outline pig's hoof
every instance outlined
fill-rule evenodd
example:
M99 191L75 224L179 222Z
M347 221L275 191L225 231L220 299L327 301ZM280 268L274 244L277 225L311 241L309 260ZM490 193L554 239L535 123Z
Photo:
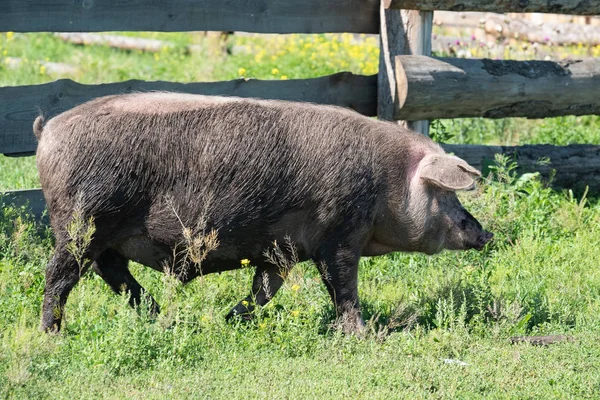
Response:
M40 327L40 331L47 334L54 335L59 334L60 332L60 324L55 323L51 325L47 325L43 324Z
M226 321L230 321L235 318L245 321L249 321L249 320L253 319L253 312L254 308L252 304L247 300L243 300L243 301L239 303L228 313L226 317Z
M360 315L353 315L344 315L336 320L334 324L334 328L341 330L344 334L349 336L353 335L359 338L365 338L367 331L366 325Z

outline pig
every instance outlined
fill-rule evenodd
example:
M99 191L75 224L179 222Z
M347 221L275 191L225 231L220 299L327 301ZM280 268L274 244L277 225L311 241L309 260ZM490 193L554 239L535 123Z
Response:
M56 242L54 255L47 265L41 325L42 331L59 332L67 297L88 265L117 293L127 291L132 307L146 297L155 313L160 307L128 271L129 259L160 271L168 270L185 284L200 275L242 268L241 260L248 259L256 269L250 295L233 307L227 317L250 317L256 305L265 306L280 288L293 262L273 263L273 252L285 259L297 261L314 260L335 307L341 328L347 333L361 333L364 328L357 289L359 258L399 251L433 254L444 250L482 249L493 236L461 205L455 191L471 189L480 173L461 159L445 153L435 142L393 123L373 120L344 108L305 103L197 95L168 92L149 92L107 96L88 101L45 122L41 116L34 121L34 132L38 139L37 167ZM78 259L68 245L75 239L68 229L77 214L87 225L92 217L95 231ZM210 235L218 245L195 260L180 249L193 236Z

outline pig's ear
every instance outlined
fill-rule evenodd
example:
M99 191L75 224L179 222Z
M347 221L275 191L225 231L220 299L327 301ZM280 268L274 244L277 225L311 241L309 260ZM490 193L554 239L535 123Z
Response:
M420 178L429 183L447 190L469 190L474 188L476 178L481 176L480 172L466 163L465 161L457 157L444 154L435 154L433 155L428 155L421 160Z

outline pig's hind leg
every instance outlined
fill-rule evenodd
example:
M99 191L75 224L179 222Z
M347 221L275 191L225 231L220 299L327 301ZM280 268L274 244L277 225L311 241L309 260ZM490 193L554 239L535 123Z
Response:
M42 309L42 315L41 330L48 332L59 332L68 295L83 274L87 269L87 263L83 261L81 266L75 258L68 250L64 241L57 241L54 254L52 258L47 265L45 276L46 280L44 292L44 299ZM81 260L86 260L92 258L89 253L86 252Z
M264 262L257 266L252 285L252 293L243 300L238 303L227 315L225 319L229 320L235 316L239 316L247 320L252 319L252 313L255 309L255 305L263 306L267 304L281 287L287 274L288 270L283 270L278 266Z
M151 313L156 315L159 311L159 307L155 300L145 290L132 275L128 268L128 259L124 257L111 248L102 252L92 265L93 270L108 284L115 293L119 294L125 292L129 292L129 304L134 308L141 303L142 296L146 296L149 303Z

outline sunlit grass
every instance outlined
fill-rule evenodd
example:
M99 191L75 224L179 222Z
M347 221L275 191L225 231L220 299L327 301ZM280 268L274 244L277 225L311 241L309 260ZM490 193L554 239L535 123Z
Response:
M45 265L52 253L53 238L48 228L37 225L23 210L0 208L0 398L320 398L470 398L493 397L536 398L597 398L599 393L600 283L599 254L600 204L597 199L578 199L568 192L553 192L532 176L518 178L508 165L500 166L494 178L481 185L477 191L460 195L469 210L497 237L483 252L446 252L433 257L399 253L361 260L359 291L361 304L370 332L364 340L344 336L330 327L335 313L315 267L308 263L297 266L271 303L258 311L254 322L226 324L224 314L250 291L252 268L205 276L185 286L169 277L132 262L131 271L164 309L156 320L149 316L147 304L137 311L130 310L126 296L116 296L98 276L89 272L74 289L67 304L64 332L56 337L38 333ZM89 84L135 79L181 81L213 81L243 78L282 80L314 77L344 71L367 75L377 73L379 48L375 38L350 35L232 35L221 48L212 48L200 33L126 33L174 43L157 54L100 47L71 45L50 34L0 34L0 85L38 84L55 80L43 62L61 62L77 67L79 72L66 77ZM599 143L600 117L558 117L541 121L467 119L445 120L433 127L433 135L448 142L510 144L535 143ZM34 157L15 159L0 156L0 191L39 186ZM509 337L525 334L570 334L576 340L544 348L510 344ZM478 57L504 57L503 42L489 46L467 37L456 45L455 55ZM511 47L506 55L512 58L536 57L531 47ZM574 57L597 54L600 48L564 48ZM538 55L550 50L538 45ZM10 59L20 59L16 67Z

